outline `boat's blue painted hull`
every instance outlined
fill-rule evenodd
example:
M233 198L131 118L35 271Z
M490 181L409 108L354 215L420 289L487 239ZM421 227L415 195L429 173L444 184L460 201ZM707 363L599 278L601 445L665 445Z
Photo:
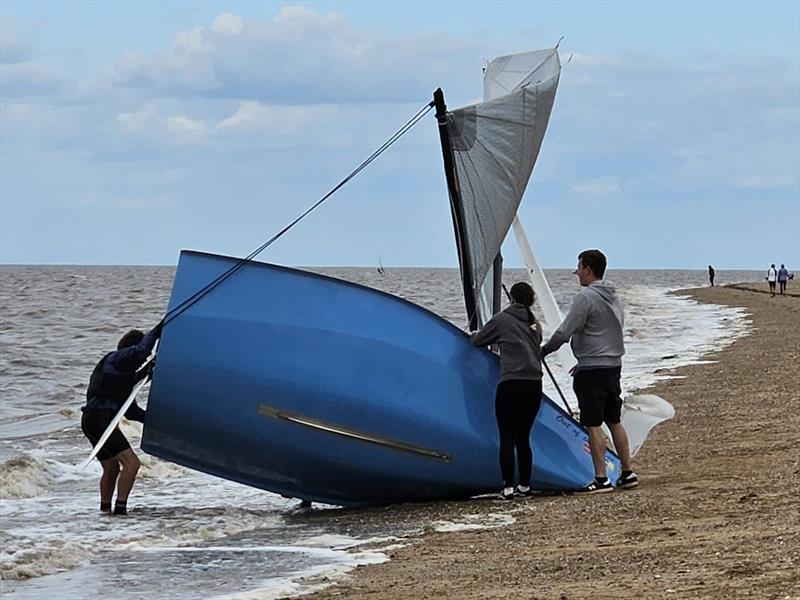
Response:
M472 347L465 333L433 313L402 299L365 287L298 270L252 262L166 326L160 342L142 443L146 452L207 473L290 496L343 505L464 497L498 489L501 485L494 401L499 360L490 352ZM546 397L533 430L535 488L563 490L580 488L593 478L586 433ZM193 252L182 252L169 304L171 309L235 264L236 259ZM608 453L613 475L618 472L618 460Z

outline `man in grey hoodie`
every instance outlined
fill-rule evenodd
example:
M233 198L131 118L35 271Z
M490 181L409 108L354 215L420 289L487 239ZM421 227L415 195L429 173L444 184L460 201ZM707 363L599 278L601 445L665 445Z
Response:
M606 440L601 427L604 421L610 429L615 447L622 463L622 473L616 484L621 488L633 488L640 482L632 470L628 438L620 421L622 405L620 379L624 346L623 337L624 309L613 285L603 280L607 262L604 254L598 250L587 250L580 253L576 272L583 288L574 299L569 312L561 325L542 348L542 356L554 352L571 338L571 348L578 361L574 374L573 387L579 403L581 424L587 428L596 479L587 486L586 492L610 492L613 487L606 474L605 458Z

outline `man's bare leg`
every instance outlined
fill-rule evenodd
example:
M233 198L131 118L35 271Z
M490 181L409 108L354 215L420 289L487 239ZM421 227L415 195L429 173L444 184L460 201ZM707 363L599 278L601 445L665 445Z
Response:
M100 491L101 511L106 512L111 512L111 503L114 490L120 470L118 460L115 458L100 461L103 471L100 481Z
M137 474L141 464L135 453L130 449L126 449L118 454L115 458L119 461L121 468L121 473L118 479L116 505L114 510L115 514L127 514L126 510L126 506L129 494L133 486Z
M587 427L589 438L589 442L595 474L596 478L606 478L605 454L607 445L607 439L604 433L601 426L592 427Z
M617 423L615 424L608 424L612 437L616 451L621 461L621 469L624 471L632 471L630 449L627 433L621 423Z

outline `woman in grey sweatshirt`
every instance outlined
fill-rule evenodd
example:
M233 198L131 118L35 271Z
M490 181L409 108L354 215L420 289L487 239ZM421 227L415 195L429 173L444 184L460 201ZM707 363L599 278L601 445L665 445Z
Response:
M472 345L479 346L498 345L500 350L500 372L495 401L495 408L500 440L500 464L504 485L501 495L504 499L510 499L517 495L529 495L533 459L530 444L530 433L541 402L542 390L542 373L539 349L542 338L541 328L534 318L530 309L534 301L534 291L527 283L519 282L513 285L510 292L513 303L503 311L498 313L471 337ZM519 469L519 486L514 490L515 450Z

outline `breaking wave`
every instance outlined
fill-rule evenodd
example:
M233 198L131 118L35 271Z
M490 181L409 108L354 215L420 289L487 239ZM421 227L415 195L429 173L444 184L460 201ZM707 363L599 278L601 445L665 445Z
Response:
M46 544L29 540L22 540L18 539L11 543L4 542L5 549L0 552L0 580L22 580L38 577L72 569L88 559L89 553L80 547L61 541L53 541Z
M48 461L28 455L21 455L12 458L0 465L0 499L11 499L28 498L40 495L47 484L53 482L57 476L56 470Z

